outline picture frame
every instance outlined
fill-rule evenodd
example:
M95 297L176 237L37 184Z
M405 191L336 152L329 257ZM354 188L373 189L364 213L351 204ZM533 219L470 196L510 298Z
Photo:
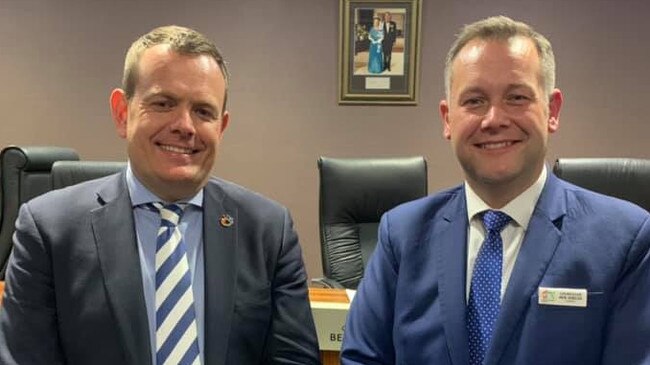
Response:
M339 27L339 104L355 104L416 105L418 96L419 60L421 16L422 0L340 0Z

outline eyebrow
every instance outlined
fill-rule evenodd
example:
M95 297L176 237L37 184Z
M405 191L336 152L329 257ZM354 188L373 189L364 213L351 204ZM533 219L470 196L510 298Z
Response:
M523 83L517 83L515 84L510 84L506 89L507 91L511 91L515 89L525 89L534 93L534 88L527 84Z
M155 91L157 92L152 92L144 95L142 99L145 101L148 101L154 98L158 97L162 97L172 99L176 99L178 98L174 95L168 92L160 91Z
M161 97L174 100L180 99L174 94L166 91L156 91L146 95L144 95L142 99L146 102L157 97ZM212 109L216 114L221 115L221 111L216 103L212 103L208 101L203 100L199 100L191 103L194 105L202 107L206 107Z
M480 87L476 86L474 86L461 90L461 93L460 91L459 96L461 96L470 93L484 93L484 89Z
M534 88L527 84L523 83L514 83L512 84L508 84L506 88L506 93L518 89L524 89L531 92L536 95ZM483 87L477 86L471 86L461 91L458 95L461 97L473 93L484 94L486 93Z

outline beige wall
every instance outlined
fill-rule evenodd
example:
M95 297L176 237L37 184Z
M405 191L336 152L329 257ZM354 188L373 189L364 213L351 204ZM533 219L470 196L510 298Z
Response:
M458 182L462 176L447 143L441 136L437 105L443 93L442 70L445 53L460 25L489 15L504 14L529 22L552 40L558 60L558 83L566 95L560 132L552 138L549 161L559 156L631 156L650 159L647 137L650 133L647 109L650 92L649 51L646 35L650 33L650 2L643 0L488 0L423 0L420 105L412 107L337 106L338 0L220 0L200 1L0 0L0 148L10 144L57 145L74 147L84 159L107 160L125 159L124 144L115 134L108 111L108 92L119 84L125 49L135 37L158 25L173 23L194 27L215 40L229 60L233 76L229 107L232 119L215 173L277 199L291 209L300 235L310 276L321 275L317 219L318 185L316 162L317 156L371 156L424 155L428 160L431 192Z

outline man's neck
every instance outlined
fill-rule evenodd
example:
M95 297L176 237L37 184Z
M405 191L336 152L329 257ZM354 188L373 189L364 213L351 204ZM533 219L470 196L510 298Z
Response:
M467 179L466 181L480 198L493 209L498 209L502 208L527 190L540 179L543 173L547 170L544 164L539 172L532 180L523 182L515 180L509 183L497 182L499 183L482 182L478 182Z

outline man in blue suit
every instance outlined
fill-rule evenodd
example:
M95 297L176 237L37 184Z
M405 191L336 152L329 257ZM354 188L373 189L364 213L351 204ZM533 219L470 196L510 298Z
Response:
M554 87L554 58L549 41L527 25L504 17L492 17L464 27L448 54L445 73L446 99L440 102L444 138L449 139L464 172L465 184L398 207L386 213L380 224L378 243L353 302L346 325L342 354L342 364L432 364L441 365L492 364L650 364L650 214L633 204L582 189L553 177L545 165L548 135L558 130L562 93Z
M113 90L109 101L118 135L127 140L129 163L124 172L45 194L21 206L12 253L6 275L6 290L0 316L0 365L101 364L212 364L216 365L319 364L318 345L308 301L306 279L298 239L286 207L230 182L210 177L217 150L229 121L226 103L228 76L225 63L213 42L194 30L170 25L155 29L134 42L127 54L122 89Z

